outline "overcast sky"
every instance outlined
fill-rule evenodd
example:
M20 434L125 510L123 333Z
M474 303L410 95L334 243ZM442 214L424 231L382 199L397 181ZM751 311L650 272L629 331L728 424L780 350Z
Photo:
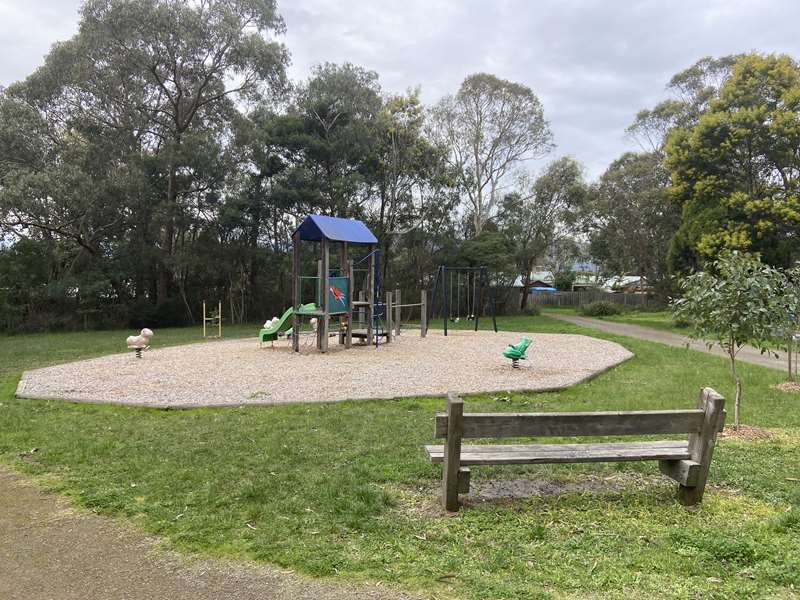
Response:
M278 0L289 30L283 40L292 54L291 78L306 78L313 63L349 61L377 71L385 92L403 92L407 87L421 86L423 100L430 104L446 93L455 92L466 74L484 71L528 85L540 98L556 139L555 156L566 154L579 158L592 178L624 150L636 148L623 132L639 109L652 105L664 96L664 86L672 75L706 55L716 56L745 51L784 52L800 58L800 2L789 0L649 0L630 1L612 0L372 0ZM76 33L79 0L0 0L0 86L23 78L41 63L51 44Z

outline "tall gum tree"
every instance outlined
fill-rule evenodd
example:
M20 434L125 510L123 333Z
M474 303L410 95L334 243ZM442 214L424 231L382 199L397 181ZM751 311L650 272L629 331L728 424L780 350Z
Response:
M49 74L52 94L67 100L51 106L67 106L69 119L80 118L102 128L110 128L139 142L141 154L158 157L164 181L160 183L162 198L155 212L160 223L159 254L156 294L159 304L168 301L175 274L174 256L181 212L181 194L191 187L193 179L186 143L195 128L218 128L231 118L233 98L258 99L265 91L281 89L285 82L286 49L271 37L285 30L274 0L141 0L133 3L122 0L89 0L82 6L79 33L66 44L57 45L48 57L44 68ZM27 84L33 88L45 82L41 73ZM53 73L53 64L71 65L62 73ZM48 106L39 109L47 115Z
M539 99L529 87L485 73L479 73L466 77L455 96L446 96L431 110L432 135L449 150L451 163L459 177L459 183L468 202L474 236L478 237L502 199L504 180L524 161L544 157L553 147L552 136Z

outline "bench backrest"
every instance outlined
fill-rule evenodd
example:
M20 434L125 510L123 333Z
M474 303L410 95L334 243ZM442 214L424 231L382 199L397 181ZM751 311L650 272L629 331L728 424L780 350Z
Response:
M703 428L706 412L702 407L693 409L642 411L518 413L463 413L456 416L459 421L460 438L541 437L554 436L564 437L581 436L614 436L660 434L685 434L700 433ZM448 394L447 413L437 413L435 420L435 438L446 438L452 406L463 402L454 394Z

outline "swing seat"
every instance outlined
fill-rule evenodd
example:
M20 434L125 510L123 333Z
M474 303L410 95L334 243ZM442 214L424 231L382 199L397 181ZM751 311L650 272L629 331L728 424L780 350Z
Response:
M526 359L526 351L533 341L526 337L523 337L517 345L508 345L506 349L503 352L503 356L510 359L515 363L517 361Z

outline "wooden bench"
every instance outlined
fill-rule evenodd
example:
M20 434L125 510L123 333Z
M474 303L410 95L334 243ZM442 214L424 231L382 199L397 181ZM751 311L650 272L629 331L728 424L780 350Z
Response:
M437 413L435 420L435 438L445 438L445 444L424 447L433 463L443 463L442 501L447 511L459 510L458 494L469 492L470 465L535 464L658 460L661 472L679 483L679 501L685 505L694 505L702 500L717 434L723 428L725 419L724 398L709 387L701 390L696 409L616 412L535 413L484 413L464 414L462 400L452 393L447 396L447 413ZM688 434L688 440L676 440L559 444L511 445L462 445L462 438L556 437Z

